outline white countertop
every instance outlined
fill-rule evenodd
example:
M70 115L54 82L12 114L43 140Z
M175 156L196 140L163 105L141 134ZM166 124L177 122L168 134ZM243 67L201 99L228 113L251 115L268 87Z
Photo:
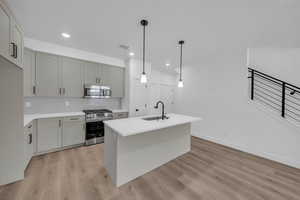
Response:
M25 114L24 117L24 127L30 123L32 121L37 119L48 118L64 117L77 116L82 116L86 114L82 112L65 112L63 113L54 113L38 114Z
M194 122L202 120L203 119L199 118L183 115L175 114L168 114L166 115L170 118L165 120L161 120L147 121L141 118L145 118L153 116L154 115L138 117L121 119L105 121L104 123L109 127L122 136L129 136L147 132L151 131L165 128L178 125Z

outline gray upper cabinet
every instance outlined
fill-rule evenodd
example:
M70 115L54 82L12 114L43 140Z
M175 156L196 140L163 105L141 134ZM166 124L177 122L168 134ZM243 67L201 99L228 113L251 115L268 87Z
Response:
M21 27L17 24L15 19L12 14L10 9L9 9L4 1L0 1L0 51L0 55L1 55L18 66L21 67L23 66L23 50L24 46L23 37L23 31Z
M39 96L59 96L61 92L59 85L60 81L59 80L59 71L60 67L59 64L59 56L39 52L37 53L36 54L36 94Z
M24 96L32 96L55 97L59 96L64 97L72 97L79 98L84 96L84 84L97 84L110 87L112 91L112 97L119 98L124 97L124 80L125 72L124 68L90 62L80 60L67 57L60 56L39 52L34 52L26 48L24 55Z
M61 56L62 62L62 69L61 78L62 86L61 84L62 92L61 96L74 97L83 97L83 82L84 84L83 78L84 72L83 63L79 60L70 58L62 57Z
M22 67L23 65L23 32L21 28L16 22L12 20L11 23L11 40L13 45L15 45L15 50L13 60L17 65Z
M103 64L101 66L101 72L100 70L101 78L101 85L107 86L111 87L111 66Z
M97 63L88 62L84 62L85 80L84 79L85 84L99 84L100 78L100 65Z
M0 4L0 41L0 54L5 57L8 58L10 57L10 20L10 16L8 12L4 9L4 5L1 5L1 1Z
M28 49L26 49L24 50L23 69L24 88L24 96L28 97L36 95L35 94L35 52Z
M124 70L125 72L124 68L116 67L111 67L111 83L110 83L112 91L112 97L124 97L124 86L125 82L124 77L125 75Z
M124 72L124 68L111 66L106 65L102 65L102 80L101 84L105 85L110 87L112 91L112 97L120 98L124 96L124 78L125 74Z

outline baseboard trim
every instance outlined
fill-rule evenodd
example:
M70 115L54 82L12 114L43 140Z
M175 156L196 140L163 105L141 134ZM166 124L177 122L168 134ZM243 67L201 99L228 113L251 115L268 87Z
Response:
M46 154L60 151L68 149L76 148L82 146L84 146L85 143L80 143L82 144L77 144L69 146L63 147L58 148L49 150L47 151L36 152L34 155L35 156L43 155Z

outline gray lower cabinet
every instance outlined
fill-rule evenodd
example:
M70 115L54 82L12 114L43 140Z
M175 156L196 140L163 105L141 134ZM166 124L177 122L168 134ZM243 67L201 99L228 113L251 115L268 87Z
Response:
M59 85L60 81L59 80L59 73L60 69L59 64L59 58L58 56L45 53L37 52L36 55L36 90L37 96L43 96L47 97L51 96L51 97L60 95Z
M62 142L62 146L64 147L79 144L84 143L85 137L85 123L84 116L78 116L74 117L67 117L63 119L63 123Z
M35 133L35 122L32 122L26 126L24 132L24 144L25 162L25 168L26 168L35 152Z
M120 98L124 96L124 83L125 85L124 77L125 75L124 68L111 66L106 65L102 65L102 84L111 88L112 92L112 97L116 97Z
M25 49L24 52L23 67L23 71L24 89L24 96L28 97L36 95L35 94L35 52L28 49Z
M61 78L61 86L62 90L61 94L62 96L71 97L83 97L83 90L84 86L83 76L84 72L83 63L79 60L70 58L62 57L61 56L62 61Z
M48 151L61 147L61 142L62 122L62 118L50 118L46 119L38 119L37 122L37 151L40 152Z
M37 152L39 154L60 149L60 148L75 145L84 143L85 139L85 116L71 116L73 117L56 118L38 119L37 122L37 142L36 140Z

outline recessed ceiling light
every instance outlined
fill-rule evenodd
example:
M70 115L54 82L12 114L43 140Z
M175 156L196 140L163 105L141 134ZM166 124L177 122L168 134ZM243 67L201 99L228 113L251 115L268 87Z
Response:
M130 56L134 56L136 54L134 52L130 52L129 54Z
M170 66L170 63L168 63L164 64L168 67Z
M66 33L62 33L61 35L65 38L70 38L72 36L70 34Z

